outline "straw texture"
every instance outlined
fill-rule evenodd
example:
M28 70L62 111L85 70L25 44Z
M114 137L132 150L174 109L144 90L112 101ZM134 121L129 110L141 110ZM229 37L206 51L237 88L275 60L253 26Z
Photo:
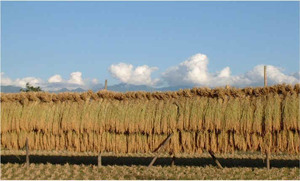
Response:
M88 151L126 153L143 153L155 150L168 134L175 133L166 147L166 151L173 154L181 152L192 153L201 153L205 150L210 150L221 153L232 152L236 150L247 151L279 152L299 153L300 147L299 95L300 91L299 84L294 86L286 85L277 85L269 87L246 88L242 89L232 88L227 89L221 88L212 89L206 88L196 88L171 92L132 92L122 93L106 91L78 93L61 93L57 94L40 92L36 93L1 94L1 144L3 148L12 149L22 149L25 145L26 136L29 140L30 149L39 150L67 150L79 152Z

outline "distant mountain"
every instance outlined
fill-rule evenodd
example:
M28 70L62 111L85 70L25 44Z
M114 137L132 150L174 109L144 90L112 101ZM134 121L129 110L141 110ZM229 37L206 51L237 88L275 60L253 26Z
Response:
M189 89L194 87L188 86L177 86L167 87L157 88L149 86L143 85L136 85L121 83L119 84L108 86L108 90L113 91L121 92L134 91L145 91L149 92L160 91L177 91L181 89ZM1 86L1 92L8 93L15 93L20 92L21 87L11 86ZM86 90L81 88L71 89L64 88L54 91L47 91L50 92L54 93L69 92L84 92L88 90ZM104 89L104 88L103 84L99 84L95 86L92 89L93 92L97 92L100 90Z
M57 93L64 92L70 92L70 90L66 88L61 88L63 89L60 89L56 91L48 91L51 92Z
M95 85L90 89L94 92L98 92L100 90L104 89L104 85L102 84L97 84Z
M61 88L63 89L60 89L56 91L48 91L51 92L55 93L68 92L83 92L87 91L81 88L78 88L70 90L66 88Z
M148 91L153 92L151 91L156 91L156 88L144 85L134 85L130 84L120 83L121 84L111 85L113 86L108 86L108 88L106 89L113 91L121 92L134 91Z
M86 92L87 90L80 88L75 89L71 90L71 92Z
M17 93L21 91L19 90L23 88L22 87L10 86L1 86L1 92L6 93Z
M181 89L190 89L194 87L192 86L172 86L168 87L164 87L156 89L159 91L177 91Z
M6 93L17 93L21 91L19 90L23 87L9 86L1 86L1 92ZM56 91L45 91L47 92L54 93L69 92L83 92L87 91L87 90L80 88L78 88L70 90L66 88L61 88L63 89L60 89Z

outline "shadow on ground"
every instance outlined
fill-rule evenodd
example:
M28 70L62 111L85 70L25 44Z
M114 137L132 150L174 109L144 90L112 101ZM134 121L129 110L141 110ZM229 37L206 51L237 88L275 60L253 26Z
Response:
M58 164L78 164L91 165L89 164L97 165L98 161L96 156L48 156L34 155L30 155L30 163L34 163L38 164L40 163L47 164L45 163ZM132 165L136 165L147 166L151 161L153 157L132 157L102 156L102 165L106 166L107 165L126 165L128 166ZM262 168L266 165L262 159L251 159L229 158L218 158L219 162L221 163L223 167L253 167ZM180 166L201 166L216 165L211 158L203 158L176 158L175 165ZM285 160L275 159L271 161L271 167L280 168L285 167L289 167L291 168L295 167L299 167L299 160ZM5 164L8 163L18 163L20 164L25 163L25 155L2 155L1 158L1 163ZM157 159L154 165L169 166L172 161L172 157L162 157Z

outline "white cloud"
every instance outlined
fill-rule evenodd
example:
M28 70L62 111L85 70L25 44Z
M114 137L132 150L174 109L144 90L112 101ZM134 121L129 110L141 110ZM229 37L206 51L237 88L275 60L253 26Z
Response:
M33 77L27 77L23 78L19 79L19 78L14 81L14 85L22 87L25 87L26 85L26 83L28 83L33 86L39 86L43 81L42 79Z
M98 84L99 83L98 79L94 78L93 80L92 78L92 83L94 84Z
M267 80L269 85L276 84L285 83L289 84L293 84L298 83L299 80L296 77L284 74L282 71L283 71L281 68L270 65L267 65ZM264 65L258 65L254 67L254 68L243 75L239 76L250 81L250 84L255 85L262 84L264 80ZM238 84L242 84L240 81Z
M98 80L96 79L91 79L93 80L87 79L83 79L82 77L82 73L78 71L76 72L72 72L70 75L70 76L69 80L64 80L61 76L57 74L53 76L48 79L48 83L42 86L44 89L45 90L58 90L64 88L68 88L66 89L72 90L77 88L90 89L94 86L98 84Z
M130 64L120 63L116 65L114 65L114 64L109 67L109 71L112 75L114 77L118 79L122 82L126 82L125 83L129 81L131 77L132 71L133 66Z
M6 77L4 72L1 72L0 77L1 81L1 85L11 85L13 82L10 78Z
M159 68L155 67L150 67L146 65L134 67L133 65L124 63L114 64L109 67L109 71L112 76L123 83L138 85L145 85L156 86L160 85L173 86L203 86L214 87L227 85L240 87L251 86L263 86L264 79L263 68L264 65L258 65L243 74L237 75L232 75L230 67L226 67L219 71L215 72L209 72L208 67L209 60L205 54L196 54L179 64L166 70L161 76L160 78L153 79L151 74ZM2 71L0 76L1 80L1 85L11 85L25 87L27 82L34 86L40 86L43 90L50 91L58 90L62 88L66 88L70 90L78 88L82 88L87 90L97 86L97 89L101 89L103 85L98 83L98 79L82 79L82 72L72 72L69 79L63 79L61 75L57 74L50 76L46 82L41 79L36 77L30 77L18 78L14 80L8 77ZM288 75L284 73L282 68L269 65L267 65L267 69L268 85L283 83L292 84L299 83L300 76L300 72L298 72Z
M97 85L98 87L101 86L98 82L98 80L96 79L85 79L85 81L82 77L82 73L80 72L73 72L70 74L70 78L69 80L65 80L58 74L56 74L48 78L48 81L46 82L39 78L33 77L18 78L14 80L11 79L5 76L5 75L2 71L1 74L1 85L9 85L22 87L24 88L27 82L34 86L40 86L43 90L48 91L55 91L64 88L66 88L70 90L78 88L89 89L93 88L92 87Z
M14 80L13 80L8 77L6 77L4 72L1 72L1 85L12 85L21 87L25 87L27 82L34 86L37 86L41 84L42 82L43 84L43 80L39 78L34 77L30 77L18 78Z
M218 77L223 78L231 77L230 76L231 72L229 67L225 67L218 75Z
M162 78L170 85L172 86L183 85L204 85L209 84L209 76L210 76L207 69L208 60L206 55L202 54L196 54L185 61L181 63L177 66L171 68L162 74Z
M74 72L70 74L70 80L69 78L68 83L82 85L84 84L82 77L82 73L80 72Z
M154 85L157 83L158 79L152 80L151 75L152 72L157 70L159 68L155 67L150 67L146 65L136 67L134 70L133 65L124 63L120 63L115 65L114 64L109 67L109 71L113 77L119 80L123 83L125 83L137 85Z
M49 84L50 83L58 83L63 81L62 77L60 75L57 74L52 76L48 79Z
M208 62L209 62L207 56L203 54L196 54L187 60L183 62L176 66L169 69L162 74L162 79L167 82L169 86L177 86L181 85L188 86L207 86L211 87L222 86L228 85L241 87L248 86L263 86L264 75L263 70L264 65L258 65L254 67L254 68L243 74L235 76L231 75L230 67L226 67L219 72L215 73L210 73L207 68ZM288 75L284 74L282 69L271 65L267 65L267 71L268 85L279 84L281 83L294 84L299 82L299 72L292 75Z
M300 80L300 71L298 72L297 72L291 75L294 77L299 80Z

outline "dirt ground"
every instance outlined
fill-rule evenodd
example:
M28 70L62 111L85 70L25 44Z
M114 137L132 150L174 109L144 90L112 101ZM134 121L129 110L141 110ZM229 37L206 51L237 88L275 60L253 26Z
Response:
M97 153L75 153L52 151L33 151L30 155L30 164L28 168L25 164L25 151L15 151L1 150L1 179L28 180L34 179L53 180L68 179L83 180L120 179L159 179L164 180L171 179L175 180L179 179L183 179L187 180L192 179L200 180L205 179L264 179L285 180L287 179L300 180L299 155L293 155L281 154L271 155L271 170L265 169L264 155L256 152L252 153L216 154L216 156L224 168L222 169L218 168L208 153L197 155L188 155L186 154L176 155L175 166L171 166L172 159L170 155L166 154L160 154L153 167L147 167L154 155L152 154L124 154L102 153L102 166L98 169L97 162Z

